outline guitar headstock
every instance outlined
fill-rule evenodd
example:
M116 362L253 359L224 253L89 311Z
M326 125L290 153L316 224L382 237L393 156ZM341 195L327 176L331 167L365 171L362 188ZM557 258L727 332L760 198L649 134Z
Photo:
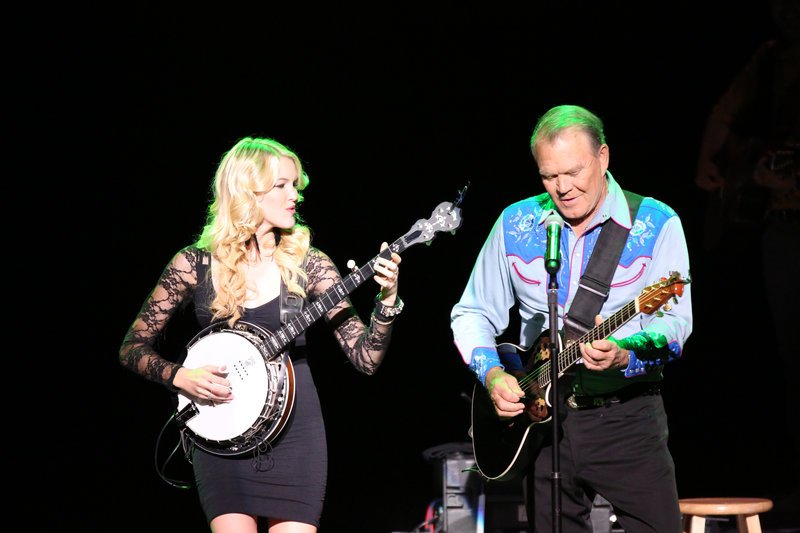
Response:
M671 272L669 277L662 278L660 282L656 283L645 288L637 299L638 308L642 313L649 314L656 312L661 316L661 307L668 311L670 309L669 302L671 300L677 302L677 297L682 296L684 285L690 283L689 279L682 278L679 272Z
M443 231L447 231L454 233L457 228L459 228L462 222L460 208L456 206L451 202L441 202L433 211L431 215L428 219L421 219L417 221L407 233L403 237L406 247L415 244L424 242L429 244L437 234Z

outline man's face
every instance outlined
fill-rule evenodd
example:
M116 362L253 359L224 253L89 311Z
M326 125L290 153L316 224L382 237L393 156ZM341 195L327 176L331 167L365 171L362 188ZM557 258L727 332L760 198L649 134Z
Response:
M607 144L602 145L598 151L594 150L589 136L577 128L570 128L565 130L553 141L540 140L535 147L534 153L543 184L562 216L574 227L588 223L598 208L606 194L606 183L605 174L608 167L609 151Z

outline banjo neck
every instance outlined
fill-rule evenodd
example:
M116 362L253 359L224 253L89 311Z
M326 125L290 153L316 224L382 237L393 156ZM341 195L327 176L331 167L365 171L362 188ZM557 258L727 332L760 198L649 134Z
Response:
M354 268L351 273L328 289L317 298L311 301L296 315L266 339L267 343L265 348L270 358L281 354L292 341L360 286L375 274L375 265L378 257L390 258L392 252L400 254L408 247L404 236L394 242L386 249L359 268Z
M274 357L282 353L288 344L375 274L375 263L379 257L389 259L392 253L400 254L411 246L424 242L429 244L438 232L447 231L453 233L461 224L461 216L458 199L455 205L450 202L441 202L433 212L430 218L418 220L407 233L396 240L387 248L383 250L360 268L355 268L339 282L335 284L317 298L310 302L296 315L267 339L266 349L270 357Z

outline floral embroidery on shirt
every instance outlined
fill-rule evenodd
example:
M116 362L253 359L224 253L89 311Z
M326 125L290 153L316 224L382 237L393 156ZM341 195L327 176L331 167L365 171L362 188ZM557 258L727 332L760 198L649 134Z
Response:
M514 242L528 245L531 240L531 232L534 226L534 215L529 213L523 215L519 209L516 214L512 215L509 219L509 224L512 228L507 233L514 238Z
M630 238L628 244L628 249L631 250L631 244L634 243L641 247L645 246L645 243L656 236L655 229L655 225L652 221L652 217L648 214L644 220L640 219L636 219L630 232Z

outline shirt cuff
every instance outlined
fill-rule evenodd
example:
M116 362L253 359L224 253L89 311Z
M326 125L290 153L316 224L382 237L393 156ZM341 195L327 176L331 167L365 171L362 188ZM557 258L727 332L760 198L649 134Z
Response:
M491 368L498 367L505 368L501 362L498 354L496 348L485 348L481 347L473 350L469 367L479 380L481 384L485 386L485 379L486 375Z
M638 376L646 374L645 362L638 359L635 354L634 350L629 350L629 362L627 367L624 371L624 376L627 378Z

